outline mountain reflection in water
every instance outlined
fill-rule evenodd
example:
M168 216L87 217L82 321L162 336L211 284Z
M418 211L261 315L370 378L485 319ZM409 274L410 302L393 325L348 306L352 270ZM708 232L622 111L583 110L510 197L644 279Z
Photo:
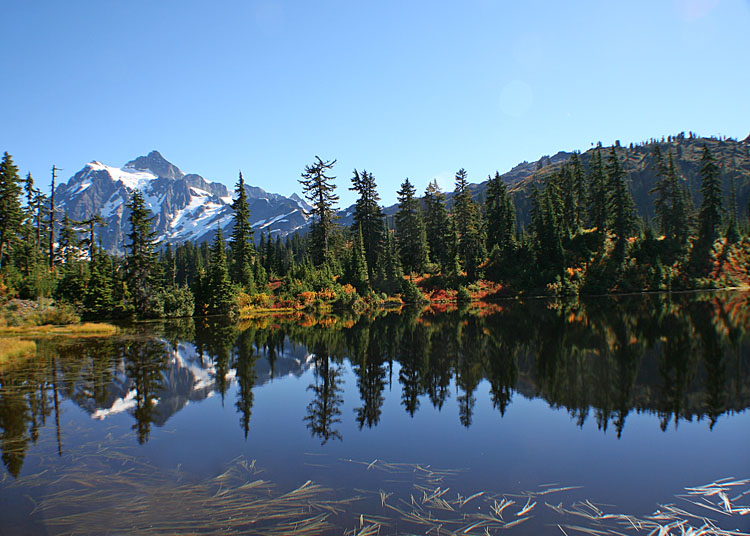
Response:
M359 429L376 427L381 423L386 389L400 390L400 406L413 417L425 403L441 409L450 396L455 396L460 424L469 429L475 412L477 387L483 380L489 384L491 404L502 418L516 393L528 398L541 398L554 408L565 408L579 427L592 417L601 431L613 428L618 438L626 431L626 419L631 412L655 414L663 431L682 420L705 420L711 430L722 415L742 411L750 405L750 306L748 293L710 293L606 298L572 302L540 300L508 301L443 311L412 309L359 316L273 317L237 324L220 319L144 324L125 330L125 335L104 339L37 339L37 356L25 364L0 370L0 446L3 462L12 476L19 475L28 447L38 440L39 428L54 418L61 452L58 407L67 398L98 420L117 414L130 413L139 444L148 441L152 426L162 426L185 406L216 395L236 409L245 438L252 426L253 390L268 381L313 370L302 424L322 443L345 440L339 428L343 419L354 419ZM356 379L359 401L353 416L341 413L345 387L341 379L347 365Z

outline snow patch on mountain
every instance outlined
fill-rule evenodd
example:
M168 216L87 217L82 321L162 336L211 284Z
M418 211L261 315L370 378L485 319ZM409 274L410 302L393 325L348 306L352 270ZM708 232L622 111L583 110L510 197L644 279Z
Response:
M58 206L74 220L85 220L98 213L105 221L105 225L96 229L97 237L105 249L115 253L125 253L129 228L129 210L126 206L134 191L140 191L147 207L154 216L154 228L158 242L167 243L211 240L219 226L228 235L233 224L233 195L224 184L208 181L197 174L185 174L155 150L147 155L136 158L121 168L110 166L96 160L88 163L66 183L61 183L56 190ZM267 192L259 187L246 185L253 227L264 232L284 236L307 226L309 205L296 194L289 197Z

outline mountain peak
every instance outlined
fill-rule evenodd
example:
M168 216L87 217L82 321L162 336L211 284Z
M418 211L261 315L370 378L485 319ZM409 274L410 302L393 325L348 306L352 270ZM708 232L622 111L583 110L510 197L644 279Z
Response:
M147 156L141 156L125 164L124 168L130 168L141 171L150 171L158 176L173 179L178 179L183 177L184 173L178 168L168 161L156 150L152 150Z

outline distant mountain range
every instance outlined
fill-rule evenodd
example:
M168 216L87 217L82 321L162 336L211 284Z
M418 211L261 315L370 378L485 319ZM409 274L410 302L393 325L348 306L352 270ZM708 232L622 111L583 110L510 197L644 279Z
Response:
M95 161L89 163L65 183L56 188L56 204L73 220L83 220L98 212L107 223L97 231L104 249L116 253L124 253L129 213L126 204L132 191L141 190L148 206L155 217L155 228L160 243L211 240L219 226L226 234L231 232L233 212L231 208L233 195L224 184L209 181L196 174L186 174L155 151L126 163L121 169ZM653 218L653 196L649 193L656 183L653 149L657 143L665 157L671 152L679 173L691 193L696 206L700 205L700 162L703 144L708 146L720 167L725 198L728 202L733 182L739 215L746 215L750 193L750 136L742 141L680 135L627 147L616 144L615 149L626 173L638 212L642 217ZM261 231L274 236L284 236L307 229L309 205L295 193L289 197L267 192L262 188L246 185L253 227L258 240ZM559 152L552 156L544 156L534 162L523 162L500 176L508 185L516 203L518 220L522 224L527 224L530 205L528 195L532 185L539 185L569 160L573 152ZM352 225L354 206L339 210L339 223L345 226ZM485 182L469 185L473 195L479 202L484 199L487 186ZM581 154L581 160L587 166L595 149L591 149ZM387 217L395 214L398 205L383 207ZM601 147L605 160L609 155L611 147ZM452 199L452 192L447 192L449 206Z
M154 226L161 243L198 242L212 238L218 227L226 231L231 230L233 193L223 184L209 181L196 174L186 174L155 151L126 163L121 169L94 161L87 164L66 183L60 184L56 189L56 205L73 220L83 220L97 213L104 219L105 225L96 231L104 248L115 253L123 253L129 226L128 222L129 212L126 206L132 191L139 190L143 193L147 206L155 216ZM296 195L289 197L267 192L260 188L245 185L255 231L285 235L306 226L308 218L304 212L311 207Z

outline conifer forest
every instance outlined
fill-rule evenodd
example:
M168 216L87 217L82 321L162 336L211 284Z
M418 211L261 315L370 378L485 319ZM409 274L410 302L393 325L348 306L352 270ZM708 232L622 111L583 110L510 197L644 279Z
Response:
M235 185L231 229L217 228L212 242L159 244L151 215L139 190L132 190L127 206L129 226L124 256L105 251L96 240L103 221L97 213L75 222L55 207L54 179L48 190L29 174L24 177L7 151L0 162L0 298L52 299L70 315L88 318L157 318L251 313L268 310L357 310L408 303L445 302L541 295L584 295L742 287L749 285L750 247L748 209L750 186L747 142L682 134L629 146L596 146L511 186L497 173L477 187L463 167L455 173L455 190L444 193L434 179L422 191L407 177L397 191L398 204L388 215L382 206L374 173L355 168L349 177L336 168L336 160L315 159L301 171L299 183L310 207L310 228L284 237L254 233L242 172ZM338 188L348 188L357 194L351 227L338 224Z

